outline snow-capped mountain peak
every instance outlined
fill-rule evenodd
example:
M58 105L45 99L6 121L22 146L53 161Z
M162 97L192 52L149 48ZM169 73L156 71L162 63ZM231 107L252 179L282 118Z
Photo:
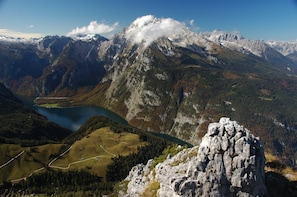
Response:
M135 44L139 44L141 43L146 47L156 40L162 37L170 37L174 35L179 34L185 31L186 27L185 24L182 23L170 18L157 18L151 15L145 15L147 16L140 17L135 20L129 27L125 29L125 35L124 35L126 39L131 41Z
M266 58L265 53L266 49L267 51L270 47L262 40L250 40L245 38L237 32L232 33L216 30L212 31L214 32L202 33L202 34L208 38L210 40L218 44L227 48L241 52L245 54L253 54L259 57L262 57Z
M79 40L88 42L89 41L95 41L103 39L104 40L108 40L107 38L100 36L102 35L96 34L80 34L76 35L70 38L73 38L75 40Z
M286 56L291 54L296 53L297 49L297 40L293 41L273 41L271 40L266 43L271 46L271 47L275 49L279 52Z
M225 41L229 41L231 42L244 39L244 37L243 36L238 33L240 32L231 32L233 33L218 30L214 30L213 32L208 33L208 36L210 40L217 42Z
M141 28L147 25L156 23L160 22L160 19L155 17L152 15L144 15L146 16L139 17L133 21L131 25L130 24L130 28L134 27L138 27Z

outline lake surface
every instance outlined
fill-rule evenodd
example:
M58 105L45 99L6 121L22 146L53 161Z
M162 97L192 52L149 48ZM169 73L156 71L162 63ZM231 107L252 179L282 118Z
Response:
M78 130L83 123L89 118L93 116L101 115L123 124L128 124L126 120L115 113L109 110L103 108L92 106L69 107L67 108L46 108L35 105L33 103L31 100L23 97L18 97L24 104L32 108L37 112L47 117L47 119L61 126L69 129L74 131ZM189 147L194 146L190 144L175 137L170 136L170 135L153 132L150 133L162 138L172 141L181 145L186 145Z
M111 111L107 110L103 108L90 106L73 107L63 108L46 108L37 106L33 106L33 109L37 112L47 117L47 119L61 126L69 129L73 131L74 131L78 130L83 123L89 118L93 116L100 115L107 117L115 121L120 123L127 124L127 121L118 115Z

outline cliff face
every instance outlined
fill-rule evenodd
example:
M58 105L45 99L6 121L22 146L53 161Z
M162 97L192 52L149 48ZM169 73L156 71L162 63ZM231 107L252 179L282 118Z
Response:
M236 122L226 118L221 118L219 123L211 123L205 136L203 137L200 145L192 148L183 150L173 157L168 156L167 160L155 166L155 168L152 167L153 160L150 160L147 165L139 164L132 169L126 180L129 181L127 193L122 196L138 196L151 189L152 185L158 185L154 192L159 196L264 196L266 193L264 168L265 162L264 151L259 138L253 136L251 132Z

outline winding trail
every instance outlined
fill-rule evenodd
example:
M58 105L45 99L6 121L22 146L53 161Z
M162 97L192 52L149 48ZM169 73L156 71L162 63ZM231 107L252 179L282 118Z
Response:
M53 166L52 165L48 167L53 168L64 170L65 170L69 169L71 166L72 165L84 162L89 160L93 160L94 159L99 160L99 158L104 158L102 157L111 158L108 156L104 156L100 155L102 156L96 156L89 158L73 162L69 163L67 167Z
M100 145L101 150L102 149L107 153L115 157L117 155L106 150L103 146L104 145Z
M18 154L5 163L0 166L0 169L4 167L13 161L15 160L13 159L16 159L24 153L25 151L24 150Z
M48 163L48 167L51 167L51 164L56 161L59 157L61 157L67 153L68 152L69 152L72 147L72 144L70 147L58 156L53 159L53 160Z
M10 180L12 183L16 183L20 181L25 180L29 177L33 175L33 174L43 170L46 168L44 167L42 167L38 169L33 171L32 173L27 176L16 179ZM48 165L50 167L51 164L58 159L58 157L62 156L68 152L72 147L71 145L70 147L58 156L51 161ZM13 158L11 160L12 160L18 156L22 153L22 155L24 151L22 151L22 152ZM5 163L7 166L8 162ZM10 163L12 161L9 162Z
M117 155L106 150L103 146L104 145L100 145L100 148L105 152L112 156L104 155L99 155L85 159L72 162L67 165L67 167L56 166L52 165L54 162L67 153L71 150L72 146L71 146L58 156L56 157L47 164L48 167L57 169L66 170L70 168L71 166L72 165L84 162L90 160L94 160L94 159L99 161L100 158L109 158L114 157ZM12 183L16 183L20 181L25 180L29 177L33 175L33 174L46 169L44 168L46 167L42 167L38 169L33 171L30 175L18 179L10 180ZM11 159L5 163L0 166L0 169L4 167L10 163L24 153L26 151L22 151L22 152L15 156Z
M33 174L45 169L43 166L42 168L40 168L36 170L35 170L28 176L17 179L11 180L12 183L16 183L20 181L25 180L29 177L31 177Z
M112 158L109 156L103 155L99 155L85 159L80 160L73 162L69 163L67 166L67 167L56 166L52 165L60 156L62 156L68 152L72 147L72 146L70 147L64 152L57 157L52 160L48 165L48 167L57 169L66 170L70 168L71 166L72 165L84 162L90 160L96 159L97 161L100 158ZM113 156L114 158L116 155L106 150L103 146L104 145L100 145L100 148L105 152Z

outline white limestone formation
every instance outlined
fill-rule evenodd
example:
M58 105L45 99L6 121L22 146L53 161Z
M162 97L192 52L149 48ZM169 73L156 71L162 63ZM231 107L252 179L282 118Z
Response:
M264 196L266 193L264 168L265 162L264 151L259 138L253 136L249 130L228 118L221 118L219 123L211 123L206 134L203 138L201 144L192 148L183 150L173 157L168 156L167 160L157 165L153 168L151 159L146 165L140 164L133 168L126 180L129 181L126 196L139 196L148 188L151 183L159 183L160 187L156 192L157 196L167 197L180 196L211 196L215 197L224 196L239 196L243 197L258 196Z

